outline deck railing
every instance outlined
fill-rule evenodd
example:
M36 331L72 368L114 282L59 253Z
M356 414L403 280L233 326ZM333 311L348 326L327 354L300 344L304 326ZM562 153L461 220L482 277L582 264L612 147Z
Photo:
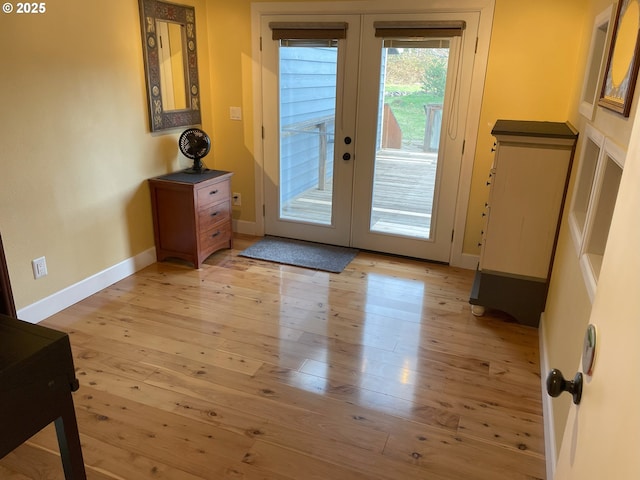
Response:
M282 128L281 138L297 134L305 134L318 135L319 139L318 146L318 190L326 190L327 163L328 159L329 144L335 142L335 135L331 128L335 123L335 116L331 115L330 116L318 117L304 121L288 125Z

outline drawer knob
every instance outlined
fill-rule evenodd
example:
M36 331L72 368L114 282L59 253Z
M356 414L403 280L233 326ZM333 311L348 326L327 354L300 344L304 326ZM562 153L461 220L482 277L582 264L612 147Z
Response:
M209 216L213 217L217 216L219 213L219 211L218 211L211 213L211 215Z
M218 193L218 192L217 188L216 190L210 191L210 193L208 194L213 195Z
M222 232L218 231L214 233L214 235L213 233L211 237L214 238L220 235L221 233Z

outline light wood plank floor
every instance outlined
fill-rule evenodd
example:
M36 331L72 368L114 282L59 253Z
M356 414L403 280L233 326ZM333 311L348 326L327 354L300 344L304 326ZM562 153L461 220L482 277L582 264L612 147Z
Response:
M215 253L199 271L177 262L157 263L46 320L43 324L70 332L80 387L74 398L89 479L166 480L226 479L321 480L336 479L423 480L491 480L544 479L544 460L537 330L512 323L502 316L473 317L467 304L473 272L430 263L361 252L342 274L332 274L242 258L236 254L256 239L238 235L234 249ZM63 479L52 425L0 461L0 479Z

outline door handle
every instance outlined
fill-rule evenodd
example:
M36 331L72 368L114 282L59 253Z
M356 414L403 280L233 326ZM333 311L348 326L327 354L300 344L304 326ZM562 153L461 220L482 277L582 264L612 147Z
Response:
M569 393L573 396L573 403L577 405L581 400L583 381L582 373L578 372L572 381L567 381L560 370L556 369L552 369L547 376L546 385L548 394L553 397L558 397L561 393L565 391Z
M347 152L348 153L344 153L342 159L343 157L343 160L347 161L351 159L351 154Z

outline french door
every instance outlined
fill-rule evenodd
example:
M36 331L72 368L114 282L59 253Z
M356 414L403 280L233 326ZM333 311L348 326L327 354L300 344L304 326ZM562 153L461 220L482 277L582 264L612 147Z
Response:
M262 20L265 229L266 234L361 248L441 261L449 261L458 184L478 18L475 13L461 13L452 18L450 14L408 15L349 15L263 16Z
M354 146L358 65L358 42L346 39L359 38L359 16L314 16L311 24L308 17L263 17L262 26L263 76L263 116L265 163L265 233L273 235L345 246L350 244Z

